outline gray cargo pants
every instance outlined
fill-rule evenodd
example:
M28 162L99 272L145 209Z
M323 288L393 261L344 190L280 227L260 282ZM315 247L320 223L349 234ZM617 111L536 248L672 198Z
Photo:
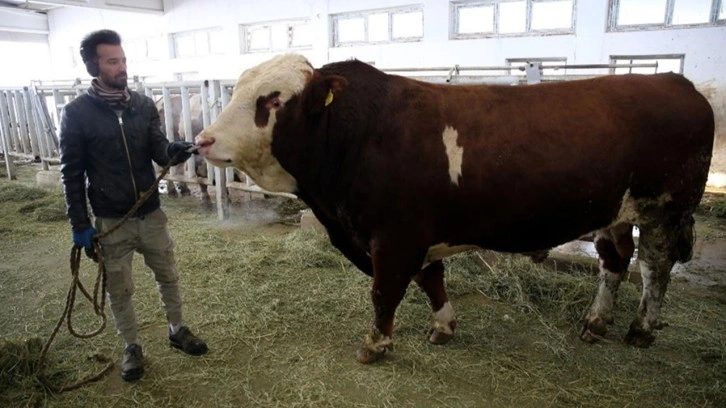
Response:
M129 219L118 229L108 236L100 240L106 269L107 281L107 293L118 334L128 344L137 342L137 328L135 312L131 299L134 292L134 285L132 275L132 261L134 252L138 252L144 256L145 263L153 272L169 324L177 325L182 324L181 299L174 253L174 244L167 230L167 217L160 208L142 217L134 217ZM121 219L97 217L95 223L97 231L101 233L116 225Z

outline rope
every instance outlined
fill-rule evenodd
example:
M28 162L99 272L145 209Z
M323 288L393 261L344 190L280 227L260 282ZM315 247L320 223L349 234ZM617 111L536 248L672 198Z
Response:
M73 383L60 386L51 383L45 374L43 362L54 339L66 319L69 332L75 337L85 339L93 337L101 333L106 327L107 319L105 312L106 272L99 241L115 231L130 218L153 193L157 190L159 182L165 177L175 160L183 151L179 151L162 169L161 172L150 188L142 193L134 205L121 220L107 231L94 235L93 244L98 264L98 272L94 287L93 297L91 296L82 283L79 276L80 263L83 248L74 245L71 250L70 261L72 281L66 296L66 304L63 312L54 329L42 350L39 359L40 363L36 375L41 384L52 392L57 394L76 389L86 384L99 380L111 370L114 364L112 359L100 353L95 353L94 358L99 362L107 364L99 373L89 375ZM75 330L72 323L72 315L78 289L93 306L95 314L101 318L101 323L98 328L87 333L80 333ZM100 296L100 304L98 300Z

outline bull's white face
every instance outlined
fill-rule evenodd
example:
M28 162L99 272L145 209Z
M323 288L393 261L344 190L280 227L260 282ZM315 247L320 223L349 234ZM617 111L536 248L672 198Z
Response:
M214 123L197 136L196 144L200 146L199 153L215 166L226 167L232 166L245 172L260 186L268 191L285 192L296 192L296 180L282 168L279 162L272 154L271 147L273 129L277 121L276 112L285 106L292 96L301 92L313 74L313 68L306 58L300 55L286 54L272 59L242 73L235 86L231 100Z

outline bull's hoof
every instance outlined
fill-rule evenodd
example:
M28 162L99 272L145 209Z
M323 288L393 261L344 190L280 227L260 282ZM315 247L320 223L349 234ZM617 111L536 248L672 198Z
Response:
M605 336L607 332L607 321L599 317L591 320L586 319L582 322L582 326L580 336L582 340L589 343L593 343L597 341Z
M454 333L447 333L431 329L430 333L429 342L436 345L442 345L446 344L454 337Z
M380 351L374 351L362 346L356 351L356 358L360 363L365 364L370 364L375 362L381 359L385 354L386 349L385 348Z
M625 343L635 347L642 348L647 348L655 341L655 337L652 332L646 331L636 325L631 324L630 328L624 339Z

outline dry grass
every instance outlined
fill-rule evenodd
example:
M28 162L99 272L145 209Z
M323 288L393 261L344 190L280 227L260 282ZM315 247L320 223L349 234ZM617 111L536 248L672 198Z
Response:
M596 280L584 267L561 273L530 263L526 258L481 252L447 259L447 287L458 317L457 337L447 346L432 346L426 340L431 318L425 296L412 284L397 313L394 351L378 364L363 367L354 360L354 352L371 322L370 281L329 245L325 235L270 221L275 217L266 213L264 223L247 216L266 204L257 202L238 208L231 220L221 224L189 198L163 201L175 241L185 303L185 321L210 343L211 353L195 359L167 347L164 318L152 278L138 255L135 260L135 303L147 364L146 376L136 384L123 384L116 371L95 384L57 396L47 394L32 377L38 344L46 339L62 309L69 278L67 261L71 235L66 221L39 222L33 214L47 202L50 209L61 194L57 191L42 191L47 195L3 201L0 217L0 311L0 406L76 407L80 406L291 407L536 407L549 406L726 407L726 292L723 287L695 288L683 282L673 282L664 307L664 317L671 325L660 333L652 349L630 349L621 342L637 305L639 288L623 282L612 331L599 344L587 345L578 340L578 323L594 292ZM120 357L121 343L110 328L90 341L71 338L63 328L45 363L55 382L67 383L101 368L87 357L97 352ZM93 328L98 323L88 305L80 304L74 321L80 328ZM33 190L28 183L2 181L0 195L12 189L14 198ZM94 264L84 260L81 270L89 284L95 276Z

